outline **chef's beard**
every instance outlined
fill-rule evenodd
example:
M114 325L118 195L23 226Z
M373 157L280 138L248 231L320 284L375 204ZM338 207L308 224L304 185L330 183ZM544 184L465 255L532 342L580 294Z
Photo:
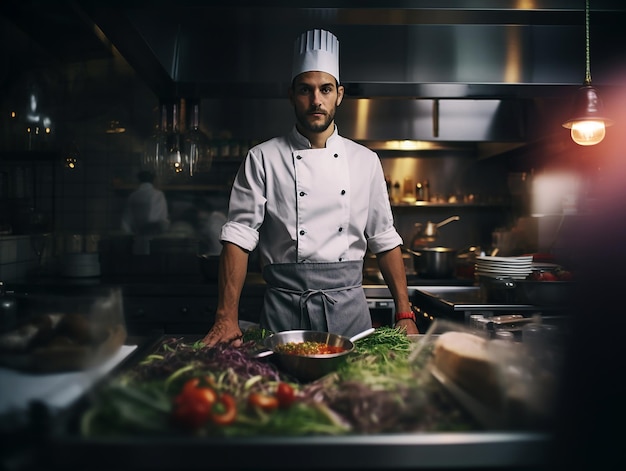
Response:
M313 110L308 110L303 113L296 111L296 118L299 125L304 129L311 132L320 133L326 131L334 120L335 112L335 108L325 113L325 119L321 123L317 122L313 123L307 119L308 115Z

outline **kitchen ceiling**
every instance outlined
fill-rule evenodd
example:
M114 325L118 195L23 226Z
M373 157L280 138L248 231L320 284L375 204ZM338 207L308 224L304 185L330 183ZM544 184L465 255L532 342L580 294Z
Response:
M584 0L404 0L362 0L356 8L351 1L214 1L70 0L51 2L44 0L2 0L0 14L14 29L5 29L0 52L7 66L5 78L0 72L0 84L11 75L9 70L34 70L121 57L161 101L180 97L216 100L284 98L288 84L293 40L304 30L318 26L332 30L341 42L341 78L348 98L375 98L376 117L386 112L390 118L385 129L378 119L377 134L368 133L368 139L398 138L389 132L400 129L393 121L399 106L390 107L388 101L398 98L419 98L422 104L400 106L426 110L424 128L431 137L430 109L437 105L443 121L456 122L458 107L445 114L457 100L502 100L497 117L486 119L483 141L528 141L543 124L528 115L544 115L562 107L584 80ZM626 2L592 0L590 17L593 84L602 90L623 87L626 68ZM404 124L424 114L407 109ZM440 140L468 140L463 136L443 135ZM494 121L507 134L492 131Z
M302 31L311 27L325 27L336 33L341 41L342 81L346 84L348 96L359 97L387 96L394 97L472 98L509 96L525 98L560 95L581 84L584 77L584 1L554 0L360 1L358 7L343 7L341 1L143 1L137 0L115 1L80 0L51 2L43 0L3 0L0 13L24 31L33 43L16 46L25 66L34 67L28 56L28 48L42 48L51 63L77 62L110 57L119 52L158 97L183 96L217 97L232 93L236 96L282 97L287 86L293 40ZM607 0L591 1L592 62L595 84L611 86L616 83L615 63L624 63L626 3Z

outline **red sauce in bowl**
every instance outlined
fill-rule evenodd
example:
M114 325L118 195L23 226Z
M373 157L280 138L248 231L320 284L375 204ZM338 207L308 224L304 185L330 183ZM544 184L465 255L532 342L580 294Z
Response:
M311 355L332 354L340 353L346 351L346 349L340 346L333 346L325 343L312 341L306 341L302 342L289 342L275 346L274 348L276 352L285 354L305 356Z

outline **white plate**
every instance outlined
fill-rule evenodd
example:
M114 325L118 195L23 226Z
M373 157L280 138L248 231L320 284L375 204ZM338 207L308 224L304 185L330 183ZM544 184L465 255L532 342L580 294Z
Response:
M532 266L532 262L530 261L501 261L485 260L476 258L476 263L479 263L487 265L493 265L516 266Z
M492 269L506 270L510 269L514 269L518 270L522 269L527 270L531 270L533 266L527 265L496 265L486 264L476 263L477 268L478 267Z
M533 257L531 256L509 257L485 256L476 256L476 260L482 260L495 262L516 263L532 263Z
M516 271L532 271L532 267L497 267L486 265L480 265L478 264L474 267L481 269L500 271L511 271L509 270Z
M533 271L531 269L523 268L518 269L516 268L499 269L493 268L484 267L476 266L476 270L488 272L499 273L519 273L517 274L524 273L529 274Z
M488 277L493 278L508 278L516 280L524 280L526 279L528 275L526 274L509 274L493 273L477 271L475 273L476 275Z
M491 270L500 271L505 271L509 270L518 271L532 271L532 267L528 266L528 267L519 266L521 267L498 267L487 265L475 264L476 268Z

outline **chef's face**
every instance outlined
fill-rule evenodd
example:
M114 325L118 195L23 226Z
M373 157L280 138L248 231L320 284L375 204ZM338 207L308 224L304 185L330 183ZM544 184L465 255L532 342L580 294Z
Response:
M296 77L290 90L289 97L294 107L297 123L304 132L321 133L325 132L334 121L336 109L341 103L344 93L344 86L338 85L334 77L327 73L314 71L300 74Z

